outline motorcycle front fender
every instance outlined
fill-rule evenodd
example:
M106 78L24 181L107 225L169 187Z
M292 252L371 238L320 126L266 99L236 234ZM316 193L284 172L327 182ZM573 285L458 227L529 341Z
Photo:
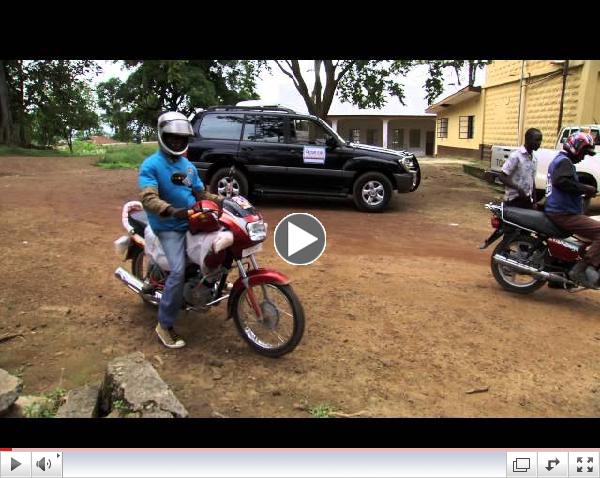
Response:
M260 268L258 269L250 270L247 274L250 287L263 284L272 283L280 285L287 285L292 281L284 274L276 270L264 268ZM238 297L245 288L242 277L239 277L233 285L228 301L227 310L228 308L228 318L232 318L233 314L233 306L237 301Z

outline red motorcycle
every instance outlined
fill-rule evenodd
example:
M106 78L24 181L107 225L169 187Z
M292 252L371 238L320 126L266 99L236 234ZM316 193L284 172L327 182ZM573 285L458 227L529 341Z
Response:
M278 271L259 267L255 254L260 251L267 236L266 225L260 212L241 196L225 198L221 209L214 201L202 200L194 206L194 214L189 217L190 232L227 231L228 239L223 249L213 246L205 257L202 265L188 261L184 291L184 310L204 311L227 300L227 319L233 319L241 336L258 353L271 357L278 357L290 352L298 345L304 332L305 320L303 308L290 283L290 279ZM132 207L124 209L124 225L130 234L115 241L118 250L126 255L124 260L131 260L131 273L121 267L116 269L115 276L146 302L155 305L159 304L168 272L145 253L145 241L144 236L148 222L146 214L139 203L131 202ZM226 281L233 267L238 269L239 276L232 286Z
M548 282L550 287L555 288L567 289L572 291L583 290L584 286L570 279L568 273L575 263L581 259L590 241L560 229L541 211L510 207L506 207L502 204L489 203L485 207L492 212L491 224L494 230L490 237L479 247L483 250L502 237L502 241L496 247L492 253L491 268L494 278L506 290L523 294L532 293ZM599 221L600 217L593 217Z

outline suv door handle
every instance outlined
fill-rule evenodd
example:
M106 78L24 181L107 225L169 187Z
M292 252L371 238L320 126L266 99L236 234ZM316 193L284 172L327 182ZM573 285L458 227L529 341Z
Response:
M253 151L253 147L245 146L240 148L242 149L241 150L246 152L251 151Z

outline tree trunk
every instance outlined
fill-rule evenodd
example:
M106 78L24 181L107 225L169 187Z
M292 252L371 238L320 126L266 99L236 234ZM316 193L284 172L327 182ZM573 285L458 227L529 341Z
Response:
M12 118L10 108L10 104L8 87L6 79L5 63L4 60L0 60L0 144L12 144Z
M26 122L25 102L24 93L24 79L25 77L23 71L23 60L17 60L18 70L18 82L19 86L18 90L19 108L17 115L18 141L20 145L26 147L30 146L31 141L29 128Z
M471 60L468 61L469 67L469 81L468 86L473 86L475 80L476 66L475 61Z

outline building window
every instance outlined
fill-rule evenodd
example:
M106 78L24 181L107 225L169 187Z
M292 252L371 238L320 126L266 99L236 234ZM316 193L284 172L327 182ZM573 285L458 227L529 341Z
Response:
M399 150L405 147L404 138L404 129L394 129L392 133L392 149L397 150Z
M356 128L357 129L350 129L349 132L349 141L353 142L354 143L359 143L360 141L360 129Z
M377 131L378 130L372 129L368 129L367 132L367 144L371 145L375 145L376 144L375 135Z
M474 116L460 116L459 119L459 139L472 139L474 135Z
M411 129L409 132L409 147L412 148L417 148L421 146L421 130L419 129Z
M439 118L438 120L437 137L440 138L447 138L448 136L448 118Z

